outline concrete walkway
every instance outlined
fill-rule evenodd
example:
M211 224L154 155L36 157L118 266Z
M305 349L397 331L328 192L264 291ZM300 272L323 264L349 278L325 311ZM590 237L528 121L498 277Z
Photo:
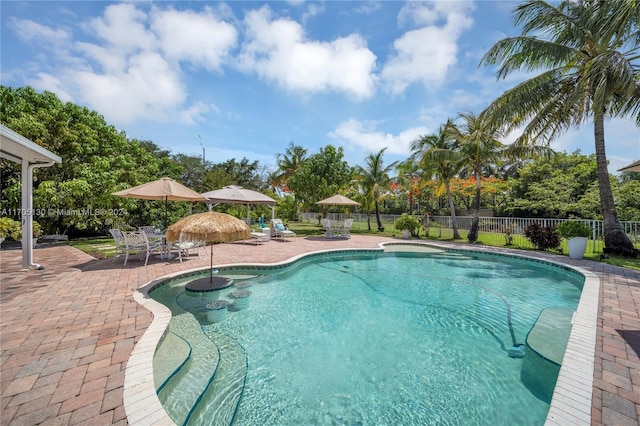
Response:
M165 275L209 265L209 255L203 253L202 258L192 257L184 262L152 259L146 267L135 259L124 268L121 260L97 260L67 245L35 249L34 260L47 268L40 271L20 271L20 250L0 250L0 424L5 425L89 425L129 424L123 408L124 371L132 349L153 320L150 313L131 298L135 290L152 280ZM589 261L576 261L546 253L533 252L537 256L581 267L596 274L600 279L600 290L591 418L591 425L638 425L640 414L640 272ZM354 236L349 240L328 240L310 237L285 242L273 241L260 245L249 243L232 243L213 246L214 265L236 264L241 260L247 263L271 263L285 260L302 253L335 248L375 248L381 242L394 240L387 238Z

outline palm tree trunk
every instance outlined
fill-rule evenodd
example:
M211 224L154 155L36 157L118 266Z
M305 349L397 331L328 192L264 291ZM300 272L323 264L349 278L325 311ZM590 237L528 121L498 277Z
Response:
M379 210L379 204L377 198L376 198L374 202L375 208L376 218L378 226L378 230L381 232L384 231L384 228L381 221Z
M448 181L446 181L445 186L450 208L450 212L452 221L453 235L453 239L460 239L460 237L457 225L457 220L455 211L455 207L452 196Z
M609 178L605 148L604 119L604 114L600 113L596 113L594 119L594 126L595 146L597 165L597 171L604 226L604 231L605 253L611 253L628 256L637 256L638 252L629 238L624 232L618 218Z
M470 231L469 230L468 238L469 242L473 243L477 241L478 236L479 220L480 201L481 195L481 179L480 172L477 170L475 173L476 184L475 205L475 210Z

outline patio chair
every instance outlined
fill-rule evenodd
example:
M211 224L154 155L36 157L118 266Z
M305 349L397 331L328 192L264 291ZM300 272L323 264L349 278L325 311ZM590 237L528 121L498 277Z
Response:
M118 257L123 254L125 254L125 250L126 246L124 237L122 233L119 229L110 229L109 231L114 239L115 245L115 251L113 259L112 257L112 262Z
M152 226L141 226L137 229L141 232L144 232L150 240L162 240L163 238L158 236L158 235L162 235L162 231L157 228L158 227Z
M324 218L321 220L322 228L323 228L325 232L324 237L327 238L332 238L334 237L334 233L333 229L331 225L331 222L329 218Z
M353 223L353 219L349 218L344 220L343 229L341 235L341 236L345 238L350 238L350 231L352 227Z
M204 243L200 241L187 240L180 232L179 241L170 243L169 251L174 248L178 253L178 257L181 263L183 262L183 255L187 257L189 256L190 251L195 250L200 258L200 247L204 247Z
M160 240L149 240L146 233L138 231L126 231L122 233L125 241L125 258L124 265L126 265L130 254L138 254L141 261L143 255L146 255L144 265L147 265L149 256L152 252L156 252L162 254L163 250L162 244Z
M272 219L271 222L272 226L271 231L271 238L281 238L284 242L288 238L292 238L296 239L296 233L285 228L285 227L281 219Z

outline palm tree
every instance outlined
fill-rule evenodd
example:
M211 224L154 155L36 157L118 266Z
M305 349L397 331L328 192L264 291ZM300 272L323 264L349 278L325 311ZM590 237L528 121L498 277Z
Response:
M371 154L365 158L365 167L360 166L356 166L356 174L365 192L365 196L370 200L366 204L373 203L379 232L384 230L381 220L379 209L379 200L382 190L388 187L393 178L388 175L398 163L395 161L384 168L383 153L388 148L384 148L376 154Z
M619 221L609 179L605 146L604 119L608 117L634 116L640 126L640 74L637 62L640 45L638 30L640 23L640 2L627 0L599 0L563 1L555 7L542 0L532 0L517 6L514 11L516 24L522 25L524 35L502 39L489 49L480 64L500 64L496 76L502 79L517 69L527 72L542 70L541 74L527 80L508 90L490 105L484 112L495 124L504 125L506 130L513 130L524 125L523 133L516 143L520 145L542 143L546 144L565 131L593 120L598 179L604 226L605 251L626 255L637 254L630 239L624 232Z
M450 182L460 170L463 164L457 141L452 136L450 129L453 123L449 120L445 125L441 126L438 134L422 136L417 140L413 142L411 148L412 152L411 157L418 162L425 172L423 176L428 175L427 171L432 171L439 180L440 186L439 188L440 192L444 190L448 199L451 214L454 239L460 239L460 235L458 230L454 203L450 187Z
M300 146L296 145L291 140L285 154L277 154L276 157L278 169L271 178L272 186L279 186L286 185L289 179L300 167L307 159L308 150ZM294 197L295 214L298 218L298 202L295 192Z
M450 134L458 143L463 162L467 166L474 177L476 186L474 206L475 210L471 228L468 235L468 240L473 243L478 239L479 215L481 200L481 180L483 171L489 166L498 162L505 153L506 146L496 138L500 136L498 131L491 123L476 115L471 113L461 113L460 118L464 121L460 127L454 124L450 125L447 130Z

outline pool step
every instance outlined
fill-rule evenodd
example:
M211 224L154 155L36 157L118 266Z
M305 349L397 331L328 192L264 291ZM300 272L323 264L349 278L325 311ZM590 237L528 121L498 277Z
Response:
M212 333L209 337L217 342L221 356L214 378L204 393L202 398L191 414L188 424L193 425L213 424L220 425L227 425L232 423L243 391L247 372L247 358L244 349L234 340L222 334Z
M185 424L191 412L208 386L218 366L219 358L218 347L209 339L203 335L200 324L192 315L185 313L178 315L174 314L169 325L170 331L178 336L187 336L191 346L191 356L178 372L172 376L165 386L158 393L159 398L167 412L175 423L180 425Z
M541 356L561 366L564 355L571 330L571 321L574 310L566 308L547 308L542 311L533 327L528 334L526 341L529 347Z
M181 368L189 358L191 353L191 347L184 339L171 332L167 332L158 345L153 360L154 381L157 391L161 390L168 382Z

